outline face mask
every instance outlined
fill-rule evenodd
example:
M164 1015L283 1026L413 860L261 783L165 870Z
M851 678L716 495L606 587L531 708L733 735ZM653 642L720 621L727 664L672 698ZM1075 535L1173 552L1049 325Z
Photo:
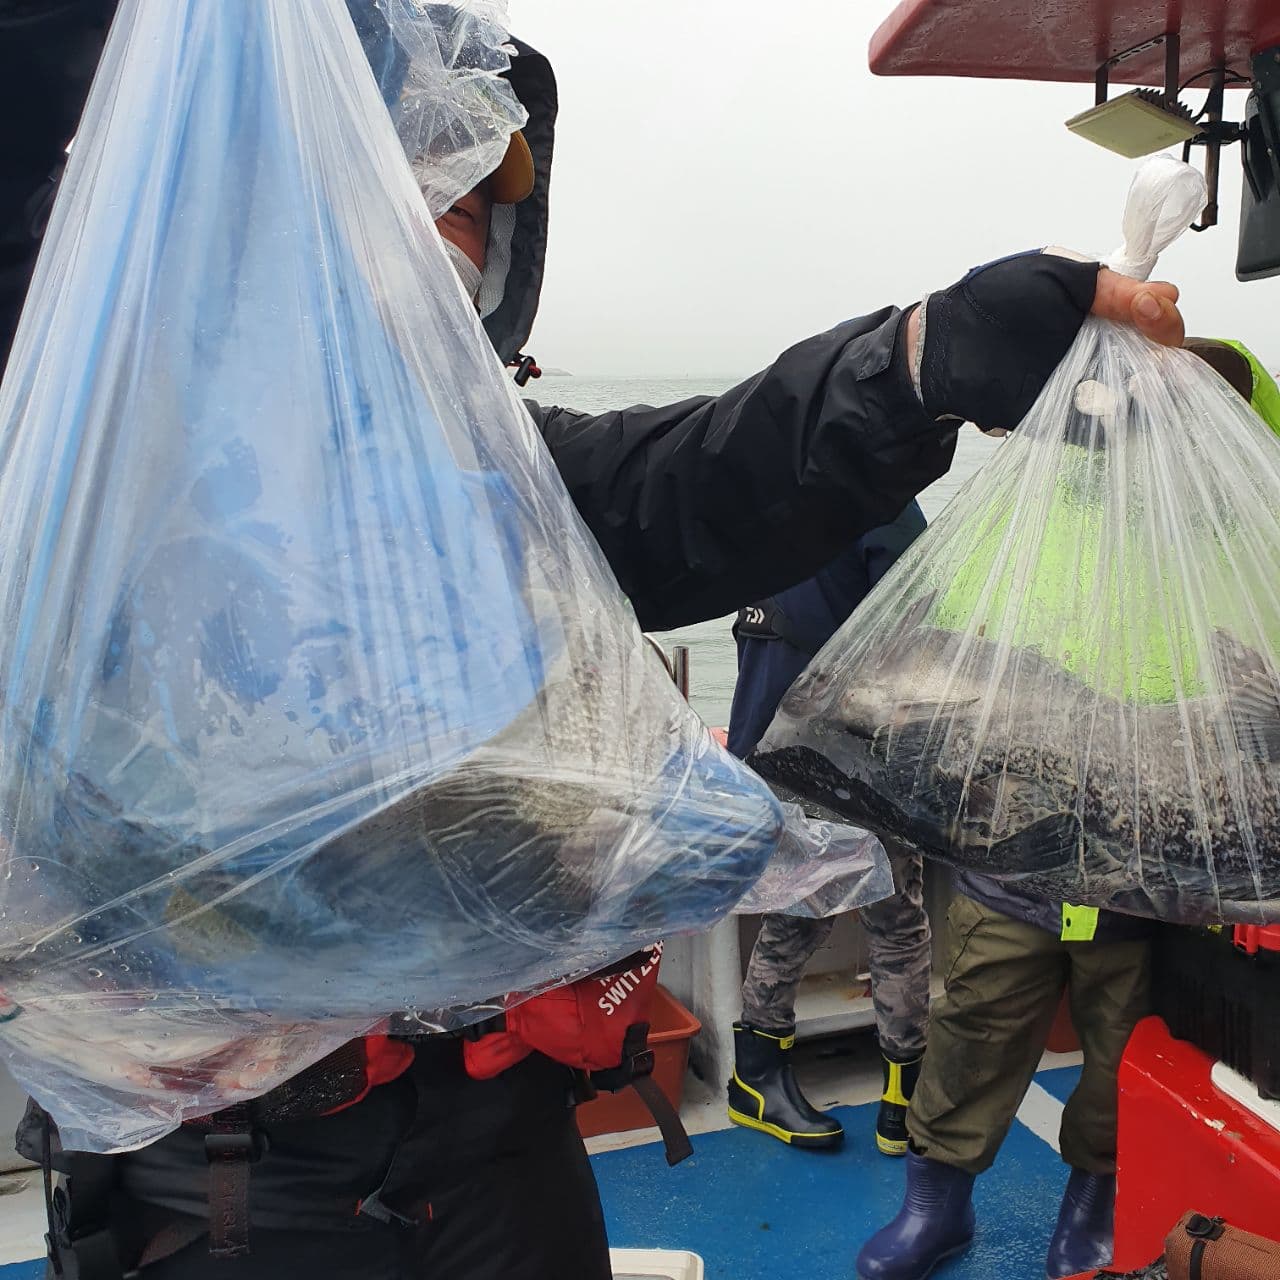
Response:
M467 295L474 302L481 286L482 274L480 270L460 248L447 240L443 240L444 249L462 284Z

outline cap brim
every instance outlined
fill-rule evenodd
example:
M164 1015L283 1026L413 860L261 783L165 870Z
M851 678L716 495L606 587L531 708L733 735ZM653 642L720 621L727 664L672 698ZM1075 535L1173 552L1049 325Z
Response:
M489 178L491 200L497 204L516 204L527 198L533 191L535 179L534 165L530 149L522 132L517 131L512 134L502 162Z

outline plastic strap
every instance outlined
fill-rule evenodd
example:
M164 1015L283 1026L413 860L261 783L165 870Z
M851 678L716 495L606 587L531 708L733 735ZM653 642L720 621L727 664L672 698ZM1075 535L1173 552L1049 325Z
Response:
M1184 1228L1187 1234L1193 1238L1189 1259L1189 1280L1202 1280L1203 1260L1208 1241L1219 1239L1224 1234L1225 1226L1222 1218L1211 1218L1198 1214L1193 1214L1187 1221Z
M41 1165L47 1228L45 1239L47 1252L54 1275L61 1276L63 1272L58 1246L59 1236L55 1212L52 1159L51 1116L41 1109Z
M675 1108L653 1079L654 1055L648 1044L649 1023L636 1023L627 1028L620 1066L612 1070L591 1072L587 1078L589 1093L578 1092L579 1101L590 1100L598 1088L616 1092L628 1084L633 1087L652 1116L661 1134L668 1164L672 1167L694 1153L691 1142Z
M648 1045L649 1024L645 1022L630 1024L625 1033L619 1065L613 1068L591 1071L590 1076L593 1087L611 1092L619 1091L639 1078L651 1075L655 1062L653 1051Z
M62 1153L68 1172L66 1185L55 1189L53 1182L52 1147L52 1122L47 1112L43 1116L41 1163L44 1183L47 1223L46 1246L53 1273L64 1280L123 1280L124 1273L111 1224L111 1203L115 1180L115 1166L113 1157L86 1153Z
M250 1250L248 1241L249 1221L248 1201L250 1166L264 1154L263 1136L254 1132L249 1103L240 1103L217 1113L209 1118L210 1128L205 1137L205 1150L209 1168L208 1186L210 1255L217 1258L235 1258L247 1256Z
M633 1080L632 1085L652 1115L662 1135L668 1166L674 1166L693 1154L692 1144L675 1108L650 1075L644 1075Z

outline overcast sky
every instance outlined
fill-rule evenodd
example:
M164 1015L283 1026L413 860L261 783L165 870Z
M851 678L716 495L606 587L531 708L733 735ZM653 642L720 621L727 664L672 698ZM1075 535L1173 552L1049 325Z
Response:
M508 0L514 33L549 54L558 74L561 108L552 185L550 250L542 308L530 348L542 362L581 374L734 374L752 372L796 339L890 303L907 304L929 288L945 286L972 265L1023 248L1057 242L1102 255L1116 248L1125 193L1135 164L1076 138L1062 122L1092 104L1092 86L947 79L873 77L867 68L868 39L894 0L643 0ZM1222 226L1203 234L1188 233L1166 254L1157 274L1179 283L1192 332L1242 338L1273 368L1280 367L1280 278L1243 285L1233 279L1241 170L1236 147L1223 154ZM1228 115L1242 115L1244 94L1228 93Z

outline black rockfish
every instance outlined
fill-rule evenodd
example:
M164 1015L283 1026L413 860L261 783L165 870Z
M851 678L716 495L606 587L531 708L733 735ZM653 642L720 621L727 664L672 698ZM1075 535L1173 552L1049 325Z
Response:
M1102 695L1034 650L923 625L932 598L921 600L851 685L846 671L820 656L788 694L751 762L785 800L799 796L811 812L832 812L957 866L1018 881L1043 895L1186 923L1280 921L1280 683L1269 660L1218 631L1204 666L1213 673L1213 689L1174 703L1143 704Z

